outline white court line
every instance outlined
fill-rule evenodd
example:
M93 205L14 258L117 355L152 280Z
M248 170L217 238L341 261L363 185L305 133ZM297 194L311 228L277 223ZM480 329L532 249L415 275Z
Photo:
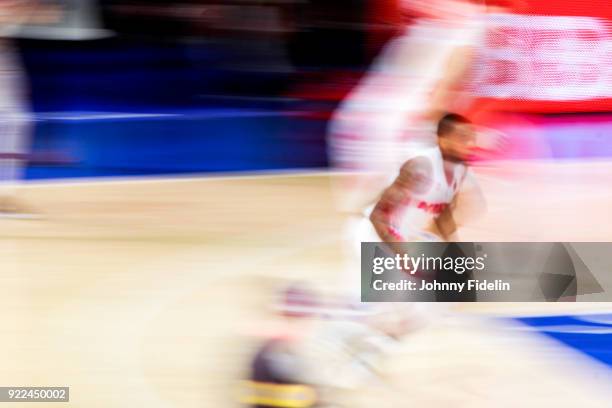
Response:
M111 185L139 183L166 183L183 182L204 181L245 180L260 178L272 179L289 177L293 178L310 177L317 177L337 174L324 168L315 168L309 169L297 168L295 169L285 169L281 170L275 169L250 172L205 172L174 174L163 174L136 176L112 176L90 177L59 178L55 179L30 179L14 184L14 187L18 188L22 186L33 187L50 187L75 186L99 184L107 184ZM8 186L11 184L7 183L2 186Z
M125 176L76 177L49 179L31 179L15 183L15 188L23 184L34 187L81 185L86 185L100 183L108 184L181 182L204 181L236 180L260 178L307 177L334 176L356 176L362 174L368 174L368 172L350 171L325 168L299 168L273 169L249 171L196 172L192 173ZM552 165L566 170L575 166L579 172L593 167L598 168L605 166L612 166L612 159L591 159L587 161L575 159L544 159L540 160L498 161L485 169L495 169L501 166L526 164L546 167ZM478 177L488 180L493 180L498 183L514 184L513 180L507 181L489 174L483 175L478 172L478 167L474 166Z
M303 113L300 111L285 111L263 110L254 110L235 108L222 109L167 113L159 112L142 113L126 112L89 111L79 112L45 112L37 114L34 118L35 121L55 121L53 120L81 122L82 121L105 120L121 119L126 120L135 119L167 119L188 117L189 119L208 118L233 118L256 117L293 116Z

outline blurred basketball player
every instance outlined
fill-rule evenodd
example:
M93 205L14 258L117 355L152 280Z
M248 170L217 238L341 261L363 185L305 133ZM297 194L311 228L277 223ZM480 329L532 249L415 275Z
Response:
M417 156L405 162L401 167L398 175L391 185L385 190L371 212L369 218L378 238L386 243L426 240L458 241L457 230L458 223L455 214L459 197L462 197L463 219L467 213L482 212L484 208L481 192L468 170L467 162L470 157L475 140L475 134L472 124L464 117L457 114L445 114L438 123L437 132L437 142L438 146L424 151Z
M35 0L11 0L0 2L0 217L21 218L29 218L33 213L15 198L15 185L22 177L23 170L28 157L30 130L30 114L26 76L11 38L19 35L19 30L22 25L28 23L35 24L58 20L58 9Z
M393 310L385 309L383 313L376 313L360 320L321 319L315 322L309 331L296 334L290 339L273 339L266 342L258 349L251 362L250 377L243 390L241 399L255 408L289 407L330 407L343 401L343 391L356 389L366 384L378 383L384 386L385 376L385 360L398 345L402 337L409 331L409 324L404 313L393 313Z
M416 17L402 34L391 40L384 48L362 80L342 102L334 114L329 127L328 142L331 163L337 169L351 172L332 185L339 210L347 215L344 231L346 246L346 273L338 277L345 283L349 275L349 282L358 283L352 277L359 268L360 244L364 229L372 229L372 225L364 217L364 210L379 197L383 188L393 180L400 165L421 152L436 147L435 122L445 111L463 111L458 105L470 105L470 95L461 90L474 48L480 43L482 34L482 7L472 2L459 0L416 0L402 3L405 10ZM354 295L360 291L356 286L350 290Z
M340 210L350 213L363 210L364 206L381 193L380 184L390 182L397 166L421 150L435 145L434 131L436 119L445 111L462 111L469 106L469 94L460 91L460 84L465 78L474 47L480 42L483 31L481 13L482 7L472 2L459 0L415 0L401 3L407 11L416 17L403 33L390 41L385 47L361 82L354 88L335 111L330 124L328 138L330 158L333 166L339 169L360 173L353 177L345 178L337 190Z
M475 129L468 119L458 114L446 114L439 120L435 134L437 145L423 150L400 166L395 178L373 203L362 212L359 217L355 216L351 219L350 239L353 255L349 260L353 262L341 278L355 300L361 298L360 261L361 242L385 242L390 249L399 253L403 252L401 246L395 243L423 241L460 241L458 234L458 227L472 221L480 215L484 214L486 207L484 197L474 177L467 166L473 150L475 137ZM428 317L416 326L420 326L432 319ZM413 308L422 308L413 302ZM428 314L424 311L418 314Z
M296 400L295 395L316 395L317 400L309 400L313 405L333 396L343 389L356 389L366 383L377 382L384 377L384 361L391 353L396 343L409 333L422 327L435 317L438 311L412 303L397 304L385 303L372 307L371 315L352 320L338 319L321 320L312 330L290 342L277 340L266 343L254 357L248 399L255 407L288 406ZM467 165L474 143L475 133L471 123L465 117L455 114L445 114L437 125L437 146L422 152L402 165L394 182L385 190L367 218L362 219L369 235L355 235L358 241L385 241L393 248L395 243L413 240L458 240L455 212L460 194L465 194L470 202L461 201L463 206L469 205L471 211L482 211L482 197L476 183L471 183ZM353 272L358 275L357 267Z

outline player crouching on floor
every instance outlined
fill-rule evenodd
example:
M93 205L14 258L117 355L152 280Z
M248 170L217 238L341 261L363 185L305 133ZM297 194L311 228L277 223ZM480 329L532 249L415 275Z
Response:
M404 163L401 167L398 175L391 185L385 189L370 214L369 218L379 238L392 246L398 242L433 240L458 241L457 231L458 219L463 220L476 213L484 213L484 198L468 166L476 136L473 126L468 119L457 114L449 113L440 118L437 128L437 146L426 150Z

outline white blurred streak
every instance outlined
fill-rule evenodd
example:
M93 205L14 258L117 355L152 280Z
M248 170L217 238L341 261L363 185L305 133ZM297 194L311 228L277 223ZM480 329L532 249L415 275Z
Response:
M0 153L7 156L0 158L0 197L12 195L12 184L22 177L24 162L19 156L27 152L30 134L30 118L27 98L28 90L25 76L16 52L11 43L6 40L0 43Z

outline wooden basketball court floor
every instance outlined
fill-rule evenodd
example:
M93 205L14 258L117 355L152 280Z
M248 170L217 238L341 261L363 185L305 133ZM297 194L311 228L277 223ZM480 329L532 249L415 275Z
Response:
M19 187L21 197L44 215L40 220L0 220L0 276L1 352L0 386L71 386L70 402L53 406L88 407L233 407L236 381L242 377L256 342L244 333L262 330L276 322L270 307L275 289L285 280L306 280L322 286L339 285L337 277L343 267L342 216L333 208L332 180L352 176L319 172L256 175L26 184ZM435 322L407 339L402 349L389 360L387 386L367 386L336 398L351 407L528 407L610 407L610 370L549 340L499 321L494 316L611 311L606 303L524 304L477 304L457 306L454 317ZM512 163L481 166L476 171L488 202L488 213L461 233L464 240L531 241L611 241L612 227L609 216L612 205L612 162Z

